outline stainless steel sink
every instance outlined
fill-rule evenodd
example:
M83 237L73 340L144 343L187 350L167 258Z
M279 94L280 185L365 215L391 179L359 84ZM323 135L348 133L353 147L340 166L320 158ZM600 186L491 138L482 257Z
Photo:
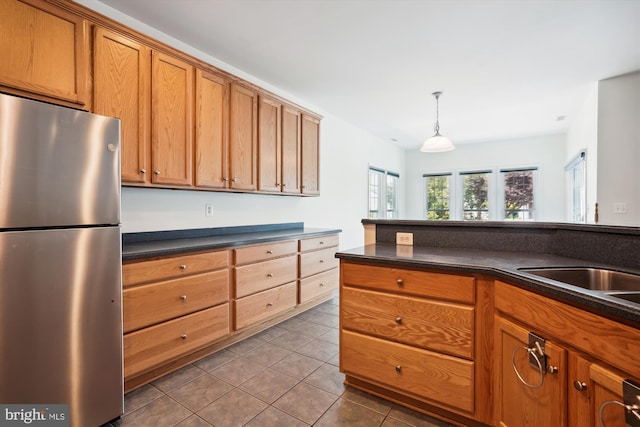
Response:
M609 296L622 299L631 302L638 304L640 304L640 292L636 292L638 293L607 293Z
M520 271L561 282L582 288L597 291L640 291L640 275L629 274L606 269L592 268L521 268ZM640 301L640 297L630 296L634 294L630 294L629 298L636 298L636 301Z

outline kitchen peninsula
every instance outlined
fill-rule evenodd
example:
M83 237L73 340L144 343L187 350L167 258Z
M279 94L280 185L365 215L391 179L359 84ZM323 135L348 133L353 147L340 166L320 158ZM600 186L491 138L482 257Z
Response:
M366 246L338 253L341 273L341 325L340 366L348 384L460 425L497 426L551 425L558 426L600 425L600 405L611 400L622 401L624 379L637 383L640 378L640 305L600 290L586 289L531 274L521 269L560 267L603 269L639 274L640 230L634 228L542 223L484 223L393 220L364 220ZM602 412L606 427L625 425L624 408L607 404ZM395 244L398 233L412 233L413 246Z

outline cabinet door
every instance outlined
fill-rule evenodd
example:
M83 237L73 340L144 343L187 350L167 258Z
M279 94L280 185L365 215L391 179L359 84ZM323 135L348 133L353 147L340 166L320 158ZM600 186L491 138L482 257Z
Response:
M243 87L231 84L229 145L230 149L230 172L231 180L229 188L239 190L256 190L257 184L257 92Z
M614 401L623 402L623 382L627 377L589 361L572 352L570 355L568 416L569 420L569 426L574 427L590 426L625 427L625 410L617 404L606 404L602 411L602 419L600 419L600 407L607 402Z
M261 95L259 98L258 121L258 190L262 191L279 192L282 184L280 171L281 163L281 123L282 107L281 103L267 97Z
M314 195L320 195L320 190L319 186L320 156L319 136L320 120L306 115L302 115L302 130L301 134L302 142L302 181L301 188L303 194Z
M159 52L153 51L152 56L152 160L153 172L152 183L157 184L162 184L188 186L192 184L192 167L193 85L193 67L185 62Z
M7 91L19 94L27 93L41 99L65 104L86 109L88 102L87 84L89 79L89 68L88 23L79 17L66 12L44 2L4 0L0 2L0 50L2 57L0 64L0 85L6 87Z
M282 112L282 157L281 176L282 192L295 194L300 192L301 178L300 180L301 163L301 113L296 109L290 106L284 105Z
M228 183L228 84L224 77L198 69L196 69L196 124L195 147L195 185L199 187L216 188L226 188Z
M533 368L529 363L529 355L527 351L529 331L498 316L496 320L496 347L498 360L496 380L496 418L498 426L509 427L554 426L561 427L567 425L566 366L566 351L553 343L546 341L544 350L547 357L547 364L558 368L555 373L541 373L537 366ZM522 378L517 377L516 368ZM541 380L542 384L536 388ZM525 385L523 381L527 382L529 386Z
M121 122L121 173L123 182L146 183L150 181L149 165L150 139L150 104L151 50L145 46L96 26L94 37L94 113L119 118Z

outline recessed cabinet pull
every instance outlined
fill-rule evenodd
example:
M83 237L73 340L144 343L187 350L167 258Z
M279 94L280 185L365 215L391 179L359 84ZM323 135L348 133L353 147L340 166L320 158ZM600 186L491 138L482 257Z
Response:
M399 287L402 287L403 285L404 284L402 279L397 279L396 282Z
M180 264L180 269L182 270L186 270L187 266L188 265L183 264L181 266Z
M402 321L401 317L396 317L395 321L399 326L402 322Z
M399 365L395 366L395 370L397 373L401 373L402 368L400 367L402 366Z
M585 391L587 388L587 384L578 380L577 380L573 382L573 384L575 389L581 392Z
M181 300L186 301L187 299L187 295L181 295L180 298Z
M181 335L181 339L186 340L187 336L188 335L185 334Z

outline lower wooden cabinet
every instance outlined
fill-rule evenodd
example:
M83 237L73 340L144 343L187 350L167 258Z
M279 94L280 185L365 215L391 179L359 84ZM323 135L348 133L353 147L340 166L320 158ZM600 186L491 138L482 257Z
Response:
M235 329L240 329L259 322L288 309L295 307L297 291L296 283L292 282L281 286L238 299L234 302L235 308Z

